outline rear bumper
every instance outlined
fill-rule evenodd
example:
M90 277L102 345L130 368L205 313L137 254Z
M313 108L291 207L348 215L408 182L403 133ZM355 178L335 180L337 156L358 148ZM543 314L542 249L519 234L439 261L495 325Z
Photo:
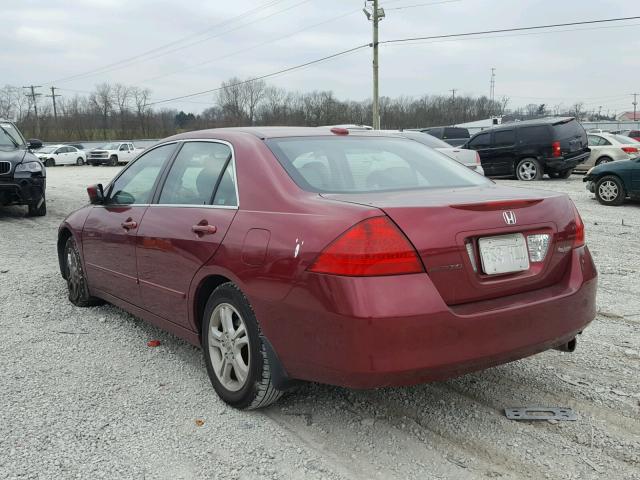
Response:
M39 176L30 177L5 179L0 179L0 205L21 205L33 203L41 199L45 191L45 177Z
M519 359L565 343L586 327L595 318L597 273L588 249L584 247L573 251L571 263L562 281L551 287L501 298L451 307L445 304L426 274L367 278L349 278L310 274L302 286L294 287L286 299L277 305L258 305L256 312L289 377L355 388L370 388L413 384L443 379Z
M565 170L574 168L578 165L584 162L589 158L591 152L587 152L581 154L574 157L567 158L563 157L556 158L554 157L545 159L546 171L559 172Z

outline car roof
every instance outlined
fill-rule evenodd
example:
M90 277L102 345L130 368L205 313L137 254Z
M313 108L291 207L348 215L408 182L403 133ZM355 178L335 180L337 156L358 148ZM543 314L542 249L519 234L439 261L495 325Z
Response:
M477 133L482 133L507 129L523 127L529 126L550 125L552 126L568 122L575 119L575 117L547 117L538 119L504 123L493 127L487 128Z
M216 139L220 134L235 133L242 133L251 135L263 140L272 138L297 137L332 136L330 127L299 127L277 126L270 127L265 126L261 127L236 127L201 130L183 133L165 139L165 141L188 139ZM393 136L397 138L397 135L384 131L362 130L349 130L348 136L357 136L388 137Z

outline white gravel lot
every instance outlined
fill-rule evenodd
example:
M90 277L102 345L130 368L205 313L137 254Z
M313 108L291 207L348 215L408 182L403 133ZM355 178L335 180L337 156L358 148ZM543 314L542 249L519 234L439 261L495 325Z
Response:
M23 207L0 208L0 478L144 478L445 479L515 478L586 479L640 479L640 246L640 203L604 208L585 190L580 176L565 180L546 180L532 186L567 192L574 199L587 226L587 240L600 271L599 316L580 338L575 354L554 351L453 380L407 388L360 391L310 384L299 388L265 411L239 413L222 403L211 388L200 351L112 306L79 309L67 302L65 281L59 276L55 246L57 227L66 214L86 202L85 185L111 179L117 168L61 167L49 169L48 214L45 218L25 218ZM573 407L580 418L575 422L510 422L503 414L504 407L529 405ZM152 338L163 342L157 349L146 346Z

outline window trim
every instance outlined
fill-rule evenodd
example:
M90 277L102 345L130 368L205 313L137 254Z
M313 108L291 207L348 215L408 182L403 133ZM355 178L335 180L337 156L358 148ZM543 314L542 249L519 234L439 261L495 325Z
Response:
M166 168L162 171L157 185L151 198L151 203L147 206L152 207L167 207L190 208L204 208L227 209L239 210L240 204L240 200L237 173L237 167L235 150L232 144L228 141L216 139L183 139L176 142L179 146L170 159ZM197 142L216 143L225 145L229 147L231 152L231 159L225 163L222 173L228 168L229 164L233 164L233 177L237 203L235 206L219 205L212 204L208 205L178 204L164 204L158 203L167 178L170 171L185 143L192 143ZM217 182L212 195L212 202L215 197L220 182Z

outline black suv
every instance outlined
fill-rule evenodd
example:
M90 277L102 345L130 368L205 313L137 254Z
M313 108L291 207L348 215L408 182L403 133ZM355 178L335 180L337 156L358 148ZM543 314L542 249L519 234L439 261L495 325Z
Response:
M46 202L45 198L46 180L46 170L41 161L29 150L40 148L43 144L38 140L32 139L27 142L17 128L12 122L0 120L0 206L11 205L28 205L28 216L46 216Z
M444 127L432 127L416 130L431 135L442 140L450 145L455 147L464 144L469 139L470 135L468 129L460 127L448 126Z
M590 154L585 129L572 117L556 117L551 118L509 123L477 133L461 147L475 150L479 153L482 166L487 176L516 176L520 181L541 180L545 172L551 177L568 178L576 166L586 160Z

